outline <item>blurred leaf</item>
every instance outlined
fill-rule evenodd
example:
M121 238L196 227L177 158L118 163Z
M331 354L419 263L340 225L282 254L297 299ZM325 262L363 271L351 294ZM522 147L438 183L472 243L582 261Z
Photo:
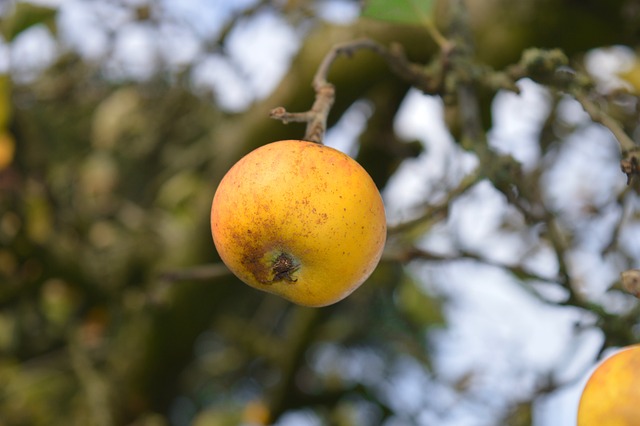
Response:
M412 322L421 327L444 324L444 319L441 307L441 301L431 296L419 288L419 284L408 275L406 274L398 287L397 300L400 309Z
M31 240L40 243L44 243L52 233L53 229L52 207L47 199L43 188L36 182L32 181L25 200L27 232Z
M12 12L6 18L2 20L1 27L2 32L5 38L9 42L16 38L19 34L33 26L41 24L45 25L53 34L56 34L56 29L55 18L57 13L57 9L25 2L21 2L16 4Z
M636 59L631 67L623 72L619 73L619 77L632 86L634 93L640 93L640 61Z
M12 162L14 157L15 151L15 141L12 135L5 131L0 130L0 171L4 169L9 166Z
M130 425L133 426L164 426L169 425L165 418L161 414L153 413L146 413Z
M11 81L8 74L0 74L0 170L2 170L8 166L13 160L15 152L15 139L7 129L12 112L11 91Z
M266 425L270 424L270 413L269 408L265 402L260 400L255 400L250 402L244 407L243 414L243 423L249 425Z
M531 401L525 401L511 408L511 409L504 420L503 424L506 426L528 426L532 424L533 418L533 409Z
M14 316L7 312L0 312L0 351L6 351L11 349L16 345L17 324L17 320Z
M431 20L432 12L434 5L434 0L368 0L362 13L362 16L374 19L403 24L422 24Z
M65 420L64 406L63 401L68 401L75 389L74 377L66 372L40 367L23 368L4 363L0 368L0 376L2 380L3 395L7 395L11 397L1 401L0 406L3 424L25 424L40 425L51 424L51 418L57 418L64 424L69 424Z
M41 290L40 307L43 314L49 322L56 326L61 327L67 324L75 310L77 301L70 285L62 279L52 278L44 282Z
M0 74L0 132L4 130L8 126L11 113L12 106L11 101L11 82L10 78L8 74Z
M119 174L117 161L110 152L96 150L87 156L79 171L79 182L85 196L98 197L107 195L111 193L118 182Z
M232 426L242 424L242 412L235 407L217 407L208 409L198 414L191 424L194 426Z
M134 135L138 136L146 130L145 124L141 114L144 106L143 102L138 91L133 87L124 87L114 92L104 99L96 109L92 122L92 144L98 148L111 149L117 148L118 141L128 141L130 144L130 137Z

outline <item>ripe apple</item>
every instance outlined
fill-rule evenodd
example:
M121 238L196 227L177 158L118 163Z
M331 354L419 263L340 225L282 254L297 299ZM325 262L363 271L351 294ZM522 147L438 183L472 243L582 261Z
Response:
M368 173L354 160L338 150L316 143L294 140L286 140L267 144L253 151L237 162L225 175L215 193L211 211L211 227L215 246L222 260L236 276L250 286L282 297L300 305L317 307L329 305L345 298L366 280L379 262L386 239L386 221L383 203L378 190Z
M578 426L635 426L640 425L640 344L624 348L602 361L589 378L581 397L578 412Z

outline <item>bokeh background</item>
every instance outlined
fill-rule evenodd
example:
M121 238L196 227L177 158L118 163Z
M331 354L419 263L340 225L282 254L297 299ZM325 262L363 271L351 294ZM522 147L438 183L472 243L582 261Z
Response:
M61 0L0 2L0 425L132 425L143 426L308 425L573 426L580 392L593 363L615 348L640 341L640 308L637 299L620 289L619 272L640 266L640 223L637 188L620 170L620 149L610 130L592 120L572 95L526 78L515 82L521 93L501 89L478 95L488 147L505 165L488 169L472 146L461 146L455 105L439 96L424 94L393 74L382 59L365 51L336 61L328 77L338 90L325 142L354 156L371 174L385 197L390 236L381 264L369 280L346 300L325 309L302 308L240 284L219 261L209 233L209 206L219 180L233 163L253 148L276 140L302 138L305 127L269 120L269 110L280 105L294 112L309 109L314 97L310 82L322 59L335 44L363 37L402 44L410 61L425 64L437 56L437 46L424 28L361 18L362 3L348 0ZM525 48L562 48L572 69L591 78L594 101L633 138L638 138L639 39L640 5L637 1L468 0L464 3L478 63L500 70L518 62ZM434 2L433 17L437 23L449 1Z

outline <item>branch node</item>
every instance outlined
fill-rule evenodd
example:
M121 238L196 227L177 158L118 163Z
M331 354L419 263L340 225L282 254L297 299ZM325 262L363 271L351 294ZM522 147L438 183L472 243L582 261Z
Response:
M287 112L284 107L276 107L270 111L270 118L276 119L282 121L284 125L292 122L308 122L311 118L311 111L298 113L293 113Z
M620 163L622 172L627 176L627 185L630 185L634 176L640 175L640 162L638 158L638 154L640 151L640 147L632 150L623 152L623 157Z

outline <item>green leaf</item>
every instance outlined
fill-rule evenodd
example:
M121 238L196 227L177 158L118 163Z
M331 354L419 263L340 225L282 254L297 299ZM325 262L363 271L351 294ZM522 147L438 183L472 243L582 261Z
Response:
M367 0L361 16L374 19L391 22L405 24L423 24L431 20L432 12L434 5L434 0Z
M55 19L57 13L57 9L30 3L21 2L16 4L7 17L0 22L2 33L7 41L11 41L21 33L31 27L37 25L42 24L48 27L51 32L55 34L56 30Z

